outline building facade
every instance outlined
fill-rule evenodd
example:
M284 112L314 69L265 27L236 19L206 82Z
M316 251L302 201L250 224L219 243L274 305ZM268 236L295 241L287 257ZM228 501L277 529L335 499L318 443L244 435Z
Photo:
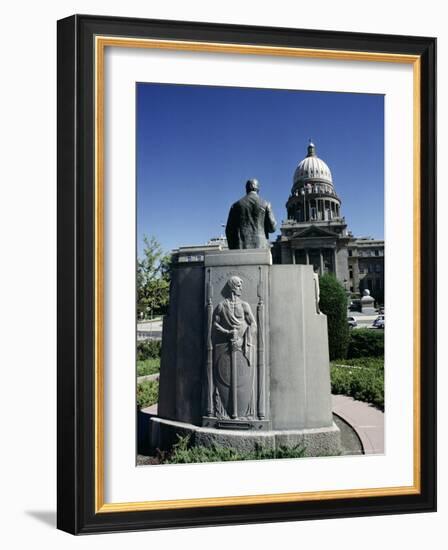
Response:
M198 245L193 245L180 247L172 251L172 261L175 263L196 262L204 262L204 257L207 253L211 253L228 248L226 239L223 235L219 237L215 237L209 240L208 244Z
M298 165L294 173L291 193L286 203L287 219L282 222L279 236L273 246L273 259L275 263L310 264L318 274L334 273L347 291L355 294L361 294L364 289L369 289L378 302L384 302L384 241L365 237L356 237L350 232L341 208L341 200L336 191L330 169L324 161L317 156L315 145L310 141L307 151L307 155Z
M350 291L361 294L364 289L370 290L372 296L380 303L384 304L384 241L370 238L354 238L349 242L348 249L348 263L349 271Z
M316 146L310 141L307 151L307 155L298 165L294 173L291 193L286 203L287 219L282 222L279 235L272 247L273 262L283 264L311 264L319 274L334 273L346 290L355 296L360 295L367 288L378 303L384 304L384 241L367 237L355 237L349 229L341 208L342 202L336 191L330 169L326 163L316 155ZM203 245L181 247L173 251L173 262L203 262L205 254L219 250L227 249L226 237L222 236L213 239Z

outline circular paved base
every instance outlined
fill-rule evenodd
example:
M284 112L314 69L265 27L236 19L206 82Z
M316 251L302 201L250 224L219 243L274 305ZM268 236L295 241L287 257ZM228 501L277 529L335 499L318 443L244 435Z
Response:
M277 449L281 447L290 447L303 446L305 450L305 456L329 456L341 454L341 433L335 422L331 427L297 430L238 431L201 427L186 423L163 419L159 417L152 417L150 421L151 449L170 450L173 444L177 442L177 436L189 436L191 445L210 447L217 446L235 449L239 451L251 451L261 446L268 449Z
M341 455L361 455L365 454L363 448L362 443L357 433L354 429L349 423L339 416L335 414L333 414L334 421L339 428L341 433Z

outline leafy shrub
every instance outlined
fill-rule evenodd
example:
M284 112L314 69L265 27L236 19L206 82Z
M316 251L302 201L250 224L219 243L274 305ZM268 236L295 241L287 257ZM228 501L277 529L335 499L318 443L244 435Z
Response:
M347 298L345 290L333 274L325 274L320 279L320 310L327 315L328 331L329 349L330 359L345 358L347 354L349 331L347 320Z
M217 462L243 460L254 460L279 458L300 458L304 456L305 452L305 448L298 445L292 448L282 447L278 449L270 449L260 446L256 447L253 451L238 451L234 449L218 446L210 447L194 446L190 446L190 436L182 437L178 435L178 441L173 447L172 451L169 454L161 453L159 458L162 463L169 463L173 464L186 463Z
M154 404L158 402L159 386L159 382L157 381L147 380L137 384L137 406L139 409L147 407Z
M154 374L160 372L160 358L147 358L149 359L141 360L137 361L137 376L141 376Z
M357 329L350 332L350 333L347 357L350 358L367 357L365 356L374 357L384 357L384 330L380 329Z
M344 361L344 365L340 365L335 362L331 365L331 381L332 393L348 395L355 399L373 404L379 408L384 410L384 359L376 357L370 358L363 358Z
M144 341L138 342L137 347L137 361L142 361L149 358L160 358L161 354L161 340L146 340Z
M384 357L366 356L368 357L353 358L349 359L345 359L342 363L345 366L349 366L369 368L384 370ZM336 365L341 365L340 361L334 361L333 364Z

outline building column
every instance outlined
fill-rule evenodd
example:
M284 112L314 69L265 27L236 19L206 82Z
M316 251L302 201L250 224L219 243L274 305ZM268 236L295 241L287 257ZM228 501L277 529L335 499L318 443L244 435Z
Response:
M291 247L292 264L296 264L295 249Z
M324 267L323 256L322 249L320 249L320 272L322 276L324 273Z
M337 260L336 248L333 249L333 254L334 270L335 275L337 276L337 264L336 260Z
M309 265L309 256L308 249L305 249L306 259L306 265Z

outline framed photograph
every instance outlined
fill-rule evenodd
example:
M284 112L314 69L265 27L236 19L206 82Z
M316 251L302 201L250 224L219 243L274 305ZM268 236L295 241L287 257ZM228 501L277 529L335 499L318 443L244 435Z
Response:
M422 512L436 510L436 377L435 38L74 15L58 22L58 528L73 534Z

